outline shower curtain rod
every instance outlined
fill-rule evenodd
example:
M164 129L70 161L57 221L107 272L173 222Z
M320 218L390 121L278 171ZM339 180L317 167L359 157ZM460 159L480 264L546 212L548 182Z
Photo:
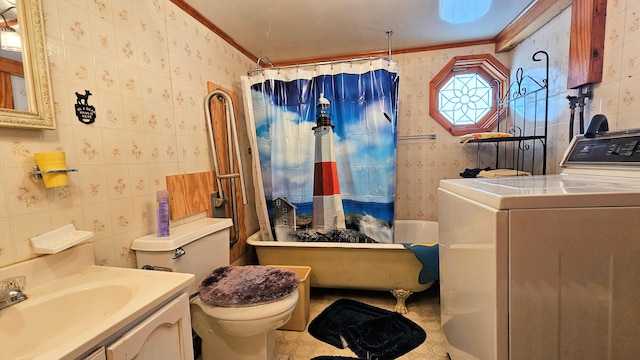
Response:
M365 57L348 59L340 60L334 60L301 64L278 66L274 67L273 65L269 68L265 68L259 65L261 59L269 59L265 57L260 57L258 60L258 68L255 68L248 71L248 76L250 76L255 72L265 71L265 69L278 70L292 68L306 67L313 66L326 65L333 64L348 63L369 60L367 61L380 60L387 60L393 63L393 60L389 57L379 56L377 57ZM272 63L269 61L270 65Z
M377 56L379 57L365 57L348 59L340 60L335 60L318 62L303 64L290 65L275 67L273 65L267 56L262 56L257 59L257 68L248 71L247 74L249 77L255 72L263 71L264 69L260 64L263 59L272 67L269 69L277 70L291 68L297 68L302 67L323 65L336 64L358 61L363 61L367 60L371 61L376 60L386 60L393 63L392 56L392 45L391 38L392 40L393 31L390 29L386 31L388 43L388 57Z

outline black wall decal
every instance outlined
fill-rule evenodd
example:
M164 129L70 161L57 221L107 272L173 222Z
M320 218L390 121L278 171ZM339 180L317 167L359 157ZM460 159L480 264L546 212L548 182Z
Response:
M84 94L76 92L75 93L77 100L75 107L76 116L78 117L79 121L85 124L90 124L94 122L96 117L96 110L94 106L88 104L88 97L93 94L89 90L85 90Z

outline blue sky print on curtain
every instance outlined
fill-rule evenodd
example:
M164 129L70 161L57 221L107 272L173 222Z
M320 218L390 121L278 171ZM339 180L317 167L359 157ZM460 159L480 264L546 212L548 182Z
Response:
M342 202L348 228L360 231L380 242L392 242L392 223L394 215L396 149L396 123L398 75L394 65L391 72L386 66L371 67L368 61L363 73L352 73L356 66L347 66L348 71L327 67L329 73L321 74L318 67L312 71L293 70L290 74L284 76L278 71L277 76L252 79L250 102L252 106L265 199L269 215L273 217L273 200L283 198L295 206L298 230L310 226L314 188L314 159L316 138L312 129L316 126L316 105L321 93L329 100L336 162Z

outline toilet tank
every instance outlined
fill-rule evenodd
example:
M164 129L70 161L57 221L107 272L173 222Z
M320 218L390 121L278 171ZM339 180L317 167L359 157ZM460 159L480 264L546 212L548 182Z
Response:
M185 273L195 274L195 282L189 286L188 291L190 295L197 292L197 288L201 280L217 267L229 265L229 232L232 225L232 220L227 218L205 218L192 222L170 228L170 237L158 237L154 234L135 239L130 248L135 251L137 267Z

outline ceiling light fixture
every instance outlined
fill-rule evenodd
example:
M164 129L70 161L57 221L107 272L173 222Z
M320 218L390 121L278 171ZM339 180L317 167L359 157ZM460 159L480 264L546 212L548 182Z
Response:
M492 0L439 0L439 15L442 20L450 23L457 24L476 21L486 14L490 9Z

